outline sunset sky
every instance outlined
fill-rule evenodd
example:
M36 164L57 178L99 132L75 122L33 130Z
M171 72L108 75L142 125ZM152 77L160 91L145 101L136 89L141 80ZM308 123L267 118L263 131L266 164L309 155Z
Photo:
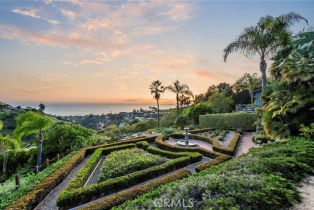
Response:
M177 79L189 85L194 94L205 92L209 85L221 82L233 82L246 72L253 73L258 71L259 62L257 58L249 59L241 55L232 54L226 64L222 57L224 47L235 38L244 28L255 24L261 16L270 15L276 16L293 11L307 18L310 26L314 26L314 2L308 1L223 1L130 1L86 1L72 0L56 1L52 0L40 1L24 1L0 0L0 100L9 103L126 103L153 103L148 87L152 81L158 79L166 85ZM167 92L162 98L163 103L172 102L174 95ZM297 32L308 26L301 22L293 31Z

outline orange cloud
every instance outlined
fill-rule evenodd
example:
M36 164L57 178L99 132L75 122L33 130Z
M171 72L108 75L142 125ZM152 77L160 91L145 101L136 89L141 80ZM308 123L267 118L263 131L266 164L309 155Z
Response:
M63 9L61 9L61 13L65 16L73 20L74 19L77 17L77 13L71 10Z

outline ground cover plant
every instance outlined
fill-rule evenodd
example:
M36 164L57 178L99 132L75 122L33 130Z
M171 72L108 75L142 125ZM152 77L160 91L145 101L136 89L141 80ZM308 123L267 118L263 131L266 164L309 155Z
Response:
M287 208L300 201L300 196L295 186L299 181L313 171L311 169L314 165L314 142L306 139L298 138L294 138L287 141L268 144L261 147L252 149L249 153L240 157L202 171L183 180L169 183L144 194L133 200L128 201L113 209L153 209L155 200L170 199L193 200L193 209L276 209ZM172 209L176 209L174 205Z
M25 195L33 189L35 185L39 183L45 178L51 175L56 170L59 168L74 155L71 153L63 158L57 162L46 168L42 171L37 174L36 174L32 172L26 175L27 176L22 176L20 180L20 186L17 190L15 184L15 177L12 177L5 182L1 184L0 189L0 209L4 209L24 195Z
M103 181L110 178L114 178L120 176L150 167L150 166L159 165L166 162L166 158L148 153L141 149L133 148L134 149L129 149L117 151L110 153L106 158L101 168L101 174L98 181Z
M125 174L125 175L107 179L96 184L85 186L84 185L88 177L100 158L102 153L108 154L117 150L121 150L136 146L136 144L124 144L122 145L96 149L94 153L90 156L85 165L77 174L75 178L73 179L65 190L59 194L57 201L57 206L64 208L70 208L87 202L91 200L105 196L135 185L142 182L165 174L190 164L201 160L203 155L193 152L185 153L181 153L177 156L168 153L166 154L175 158L159 165L152 166L144 169ZM162 154L166 152L161 150L158 150L154 152ZM143 142L137 144L143 146Z

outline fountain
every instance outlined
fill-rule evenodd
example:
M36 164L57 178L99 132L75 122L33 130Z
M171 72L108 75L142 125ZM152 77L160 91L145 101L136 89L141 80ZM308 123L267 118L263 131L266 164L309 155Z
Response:
M184 141L181 141L183 140L177 142L178 147L179 146L190 147L194 147L199 146L194 142L189 140L189 134L191 134L187 131L189 131L189 128L185 127L187 128L184 128L185 132L183 133L184 137Z

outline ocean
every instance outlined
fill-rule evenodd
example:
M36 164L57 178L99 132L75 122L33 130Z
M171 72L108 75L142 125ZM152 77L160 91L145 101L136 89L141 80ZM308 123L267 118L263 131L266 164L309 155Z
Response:
M97 115L112 113L127 112L131 112L135 109L138 110L141 108L145 110L148 110L150 106L156 107L156 105L154 104L139 105L133 104L45 104L46 108L45 109L45 113L60 116L79 116L92 114ZM38 105L32 104L13 104L13 106L20 106L24 108L27 107L32 107L38 109ZM160 109L164 109L175 108L175 105L160 105Z

